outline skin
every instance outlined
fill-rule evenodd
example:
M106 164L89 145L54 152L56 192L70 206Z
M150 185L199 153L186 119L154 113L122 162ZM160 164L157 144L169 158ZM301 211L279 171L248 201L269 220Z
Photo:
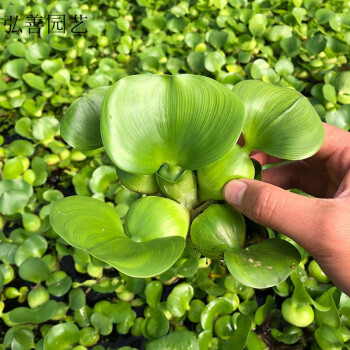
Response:
M228 203L256 222L286 235L294 240L311 254L326 274L339 289L350 296L350 151L350 133L325 123L325 140L320 150L313 156L304 160L290 162L264 170L262 174L262 181L244 179L229 181L224 188L224 197ZM276 163L282 160L254 150L251 155L263 165ZM286 190L294 188L299 189L315 197L307 197L292 193Z

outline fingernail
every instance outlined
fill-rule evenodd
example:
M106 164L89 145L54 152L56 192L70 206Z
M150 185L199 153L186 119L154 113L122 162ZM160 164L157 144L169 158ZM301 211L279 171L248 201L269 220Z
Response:
M247 185L245 182L237 180L233 180L226 184L224 188L224 197L227 202L235 206L240 207L244 193L247 187Z

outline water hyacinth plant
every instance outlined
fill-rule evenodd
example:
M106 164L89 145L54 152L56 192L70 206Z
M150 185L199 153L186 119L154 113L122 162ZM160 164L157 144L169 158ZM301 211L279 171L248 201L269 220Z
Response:
M207 77L185 74L172 75L136 75L125 77L110 87L100 87L89 91L71 105L61 122L61 135L68 144L80 150L92 150L103 147L115 167L120 181L126 188L143 195L130 206L123 223L113 208L97 199L80 196L74 196L53 202L50 213L50 222L55 231L69 244L87 251L127 275L139 277L149 277L163 273L175 263L184 250L189 237L197 250L206 257L223 261L232 275L243 284L257 288L264 288L278 284L287 278L300 262L300 254L290 242L272 236L250 241L244 217L240 213L223 203L222 190L226 182L235 178L255 178L255 167L249 156L250 152L257 149L273 156L289 160L305 159L316 153L323 143L324 131L320 118L308 100L297 91L254 80L243 81L235 85L232 91L220 83ZM245 142L243 147L235 145L242 132Z

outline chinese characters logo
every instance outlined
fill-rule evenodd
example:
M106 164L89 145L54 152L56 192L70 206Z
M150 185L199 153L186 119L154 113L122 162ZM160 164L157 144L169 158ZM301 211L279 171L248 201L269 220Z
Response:
M70 28L70 32L74 34L81 34L88 33L84 22L89 17L81 15L74 15L72 18L66 15L62 15L56 14L48 15L45 19L41 16L37 15L33 16L32 14L27 16L24 23L24 27L18 24L18 15L12 15L5 17L4 21L4 25L8 34L13 33L22 33L26 28L29 34L35 33L40 34L46 23L48 33L59 33L66 34L66 25L68 21L74 25Z

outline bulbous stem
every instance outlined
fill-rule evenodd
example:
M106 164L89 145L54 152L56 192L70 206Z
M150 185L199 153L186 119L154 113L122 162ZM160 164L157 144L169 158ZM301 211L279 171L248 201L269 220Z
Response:
M199 205L198 199L197 188L197 180L194 174L191 170L184 170L183 168L176 166L170 166L166 164L161 168L156 175L156 179L159 187L165 196L176 201L186 208L190 210L195 207Z
M164 163L158 171L158 175L169 181L171 181L176 182L179 178L185 171L182 167L174 165L171 165L166 163L165 165Z
M193 208L190 212L190 220L191 222L200 214L207 208L213 204L219 203L219 201L215 200L210 200L206 201L199 206L194 209Z

